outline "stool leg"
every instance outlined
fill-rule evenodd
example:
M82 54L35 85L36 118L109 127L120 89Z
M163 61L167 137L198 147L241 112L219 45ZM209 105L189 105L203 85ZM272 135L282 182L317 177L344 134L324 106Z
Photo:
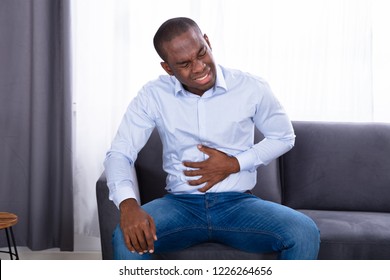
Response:
M16 259L16 260L20 260L19 259L18 253L14 236L12 227L11 227L9 228L10 232L8 232L8 228L5 228L7 241L8 247L8 252L10 255L10 260L13 260L15 255ZM11 242L12 240L14 252L12 251ZM11 236L11 241L10 239ZM5 250L4 252L6 252Z
M11 238L13 243L15 254L16 260L19 260L18 251L17 253L17 248L14 236L12 227L10 227Z
M8 228L5 228L7 241L9 252L10 255L10 259L13 260L13 257L11 247L9 235Z

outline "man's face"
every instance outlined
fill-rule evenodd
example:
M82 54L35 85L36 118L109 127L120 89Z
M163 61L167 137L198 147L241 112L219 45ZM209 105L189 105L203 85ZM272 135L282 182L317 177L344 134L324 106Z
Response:
M216 79L216 67L213 58L209 41L206 35L203 36L191 28L186 32L174 38L170 41L164 43L163 47L167 57L166 61L161 63L162 66L169 75L174 75L183 85L185 89L197 95L201 95L206 91L214 86Z

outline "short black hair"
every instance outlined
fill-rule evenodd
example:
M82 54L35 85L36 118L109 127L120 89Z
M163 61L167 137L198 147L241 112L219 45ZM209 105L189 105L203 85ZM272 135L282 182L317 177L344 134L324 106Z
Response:
M196 22L189 18L183 17L178 17L176 18L172 18L166 21L160 26L155 35L153 39L154 48L160 57L165 61L167 56L163 49L163 44L170 41L177 36L187 31L192 28L202 34L200 29Z

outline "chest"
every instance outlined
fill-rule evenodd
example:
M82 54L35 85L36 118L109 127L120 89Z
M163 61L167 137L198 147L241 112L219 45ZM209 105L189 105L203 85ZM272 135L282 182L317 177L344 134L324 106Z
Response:
M219 141L227 141L234 136L248 132L253 131L253 118L256 113L256 107L255 102L249 95L231 94L226 93L206 98L195 96L174 96L158 104L157 116L156 123L160 130L164 132L168 137L176 139L176 141L183 141L193 139L197 142L205 143Z

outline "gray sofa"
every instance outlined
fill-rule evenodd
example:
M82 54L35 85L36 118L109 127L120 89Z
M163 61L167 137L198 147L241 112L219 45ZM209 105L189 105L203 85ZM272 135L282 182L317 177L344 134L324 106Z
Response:
M297 138L293 149L267 166L258 168L258 182L252 193L262 198L283 204L307 214L315 221L321 232L321 242L319 259L390 259L390 124L378 123L299 122L292 122ZM142 204L164 194L165 175L161 168L161 144L158 134L155 130L148 143L140 153L136 163L136 169ZM274 253L260 254L246 253L217 243L206 243L177 252L155 256L162 259L275 259L278 255ZM119 219L119 212L112 202L108 200L108 190L103 172L96 186L103 259L112 259L111 234ZM261 135L256 131L256 141L261 140Z

